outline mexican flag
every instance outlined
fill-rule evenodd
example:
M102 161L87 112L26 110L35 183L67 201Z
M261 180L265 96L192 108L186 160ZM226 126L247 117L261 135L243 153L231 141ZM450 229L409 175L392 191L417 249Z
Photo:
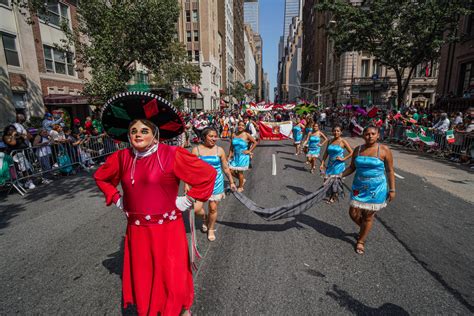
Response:
M446 132L446 138L448 143L451 144L455 142L454 130L453 132L453 130L449 130L447 131Z
M431 136L424 136L420 134L418 136L420 141L421 141L427 145L430 146L432 146L436 144L433 137Z
M420 140L419 136L414 132L411 130L406 130L406 132L405 133L407 138L412 141L416 142Z

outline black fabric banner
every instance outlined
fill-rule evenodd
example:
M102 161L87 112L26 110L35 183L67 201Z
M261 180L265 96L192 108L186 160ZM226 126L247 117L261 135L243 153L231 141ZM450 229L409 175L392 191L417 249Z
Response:
M329 197L334 193L338 193L341 198L344 194L342 179L338 177L334 177L328 179L318 190L300 199L285 205L276 207L266 208L260 206L241 193L237 192L233 192L234 196L244 205L249 209L261 217L268 221L272 221L285 218L293 217L306 211L316 204L322 201L325 197Z

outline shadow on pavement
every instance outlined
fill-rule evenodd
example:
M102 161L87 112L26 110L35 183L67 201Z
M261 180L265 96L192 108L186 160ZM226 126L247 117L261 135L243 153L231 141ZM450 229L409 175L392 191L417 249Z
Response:
M292 190L299 195L304 196L308 195L314 192L308 191L300 187L288 185L286 187L291 190Z
M241 223L222 221L218 221L219 224L230 227L238 229L247 230L259 231L264 232L278 232L285 231L290 229L295 228L299 229L304 228L295 221L296 220L292 220L281 224L257 224Z
M102 263L103 266L108 270L110 274L115 274L120 276L120 279L122 279L123 261L124 243L124 239L123 237L120 243L120 248L118 251L111 254L107 255L108 259L105 259Z
M309 170L304 167L296 166L285 164L283 168L283 170L285 170L289 168L294 169L299 171L308 172L308 171Z
M313 228L319 233L329 238L336 239L346 242L350 244L355 247L355 239L358 235L354 233L347 233L338 227L327 223L310 216L304 214L300 214L295 217L296 221L300 223L304 224ZM353 240L350 237L354 238Z
M294 152L279 151L276 151L276 154L281 154L294 155Z
M299 163L303 163L305 161L296 159L284 157L280 157L280 159L282 159L295 162Z
M371 307L364 304L353 297L347 292L343 290L339 289L338 285L333 285L332 291L326 292L326 295L334 299L339 305L355 315L390 315L405 316L410 314L406 310L399 306L391 303L386 303L377 308Z
M5 228L9 226L10 222L10 220L17 216L17 214L26 210L27 209L23 206L19 205L5 204L7 205L2 205L0 213L0 230ZM0 233L0 236L4 234Z

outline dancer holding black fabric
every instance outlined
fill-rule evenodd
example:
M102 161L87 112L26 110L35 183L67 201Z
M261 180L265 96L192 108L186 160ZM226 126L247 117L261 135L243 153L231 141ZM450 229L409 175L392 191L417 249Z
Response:
M360 228L360 230L355 250L359 254L363 254L365 250L365 241L372 226L375 213L387 206L386 201L392 201L395 197L395 180L393 164L393 158L391 150L386 146L378 143L379 135L378 127L370 126L363 130L363 137L366 143L360 146L355 149L355 155L353 155L351 164L341 176L345 177L356 171L352 187L351 196L351 202L349 212L351 218ZM387 186L387 179L385 174L387 174L388 180L388 189Z

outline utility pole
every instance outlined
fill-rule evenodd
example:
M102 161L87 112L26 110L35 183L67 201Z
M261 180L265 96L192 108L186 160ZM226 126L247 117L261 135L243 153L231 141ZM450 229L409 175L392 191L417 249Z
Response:
M351 53L352 57L352 66L351 79L350 96L350 105L353 105L353 94L354 76L354 59L355 55L353 50Z

